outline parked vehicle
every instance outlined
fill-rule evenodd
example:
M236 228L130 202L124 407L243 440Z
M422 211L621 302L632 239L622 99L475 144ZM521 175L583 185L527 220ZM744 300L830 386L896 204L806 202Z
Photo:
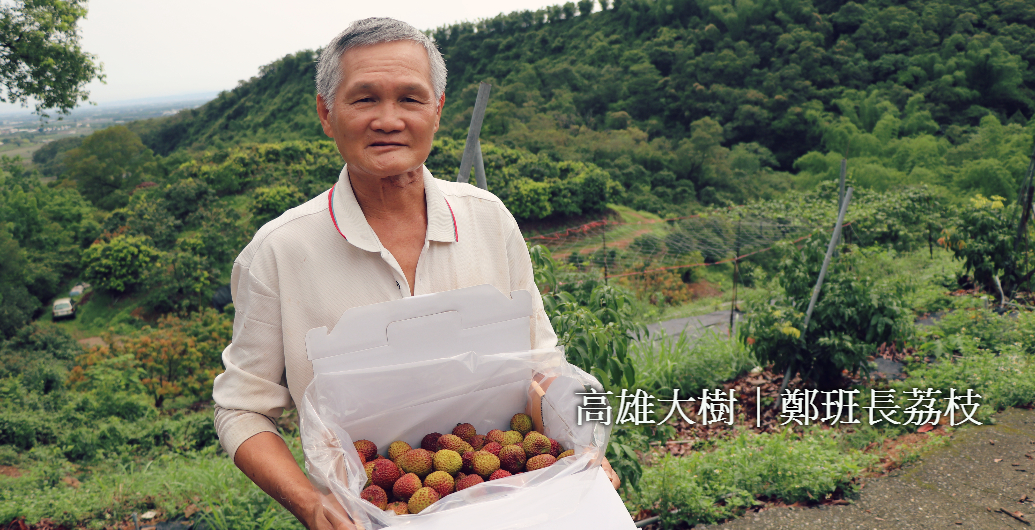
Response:
M73 299L69 298L61 298L54 301L52 310L53 320L57 320L65 318L75 318L77 307L77 305Z

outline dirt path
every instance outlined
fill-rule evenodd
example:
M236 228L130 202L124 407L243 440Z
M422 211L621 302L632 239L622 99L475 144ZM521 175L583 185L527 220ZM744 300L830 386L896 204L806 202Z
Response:
M879 479L872 479L862 488L853 504L845 506L826 506L815 508L777 508L765 510L725 524L694 527L726 530L759 529L775 530L809 528L838 529L1003 529L1032 527L1000 511L1020 512L1028 522L1035 521L1035 427L1035 410L1010 409L996 416L997 424L963 429L956 432L947 446L934 450L918 462Z

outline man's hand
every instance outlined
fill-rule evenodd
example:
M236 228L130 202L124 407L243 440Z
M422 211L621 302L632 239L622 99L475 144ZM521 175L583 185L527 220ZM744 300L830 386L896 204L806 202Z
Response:
M235 464L254 482L264 491L287 509L310 530L354 530L358 528L334 497L323 495L314 488L298 465L284 441L277 434L270 432L262 432L246 440L238 449L234 458Z
M315 502L310 512L302 522L308 530L357 530L361 528L349 517L333 497L326 497Z
M621 481L619 477L610 464L606 458L604 458L601 465L605 473L613 486L617 490L620 486Z

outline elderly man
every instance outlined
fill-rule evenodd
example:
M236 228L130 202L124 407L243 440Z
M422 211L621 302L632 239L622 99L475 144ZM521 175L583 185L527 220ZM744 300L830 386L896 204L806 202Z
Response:
M303 343L308 329L324 326L332 328L345 310L359 306L488 283L505 293L524 288L534 294L535 313L531 328L531 344L536 348L552 348L557 342L537 290L527 249L514 218L496 196L474 187L435 179L423 165L429 154L445 100L446 69L442 57L429 37L407 24L382 17L355 22L329 44L320 56L317 75L317 110L324 132L333 139L346 164L331 189L262 227L234 263L231 283L236 311L232 343L222 352L225 370L214 383L215 421L220 441L237 466L309 528L352 528L338 507L328 502L312 487L278 433L273 420L299 400L314 374ZM604 465L616 488L618 478Z

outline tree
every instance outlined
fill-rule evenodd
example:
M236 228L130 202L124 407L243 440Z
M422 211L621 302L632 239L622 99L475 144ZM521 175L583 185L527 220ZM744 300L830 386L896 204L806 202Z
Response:
M104 78L101 65L94 62L95 56L85 52L79 47L78 21L88 13L85 0L16 0L0 5L0 81L6 89L5 101L26 104L30 98L35 99L36 112L44 116L44 110L57 108L61 113L66 113L88 99L89 93L84 89L91 80Z
M256 188L254 202L252 207L253 221L255 225L259 227L278 217L287 210L304 202L306 197L292 186L278 186Z
M160 252L151 245L149 237L120 235L107 242L96 242L83 253L83 265L85 278L92 283L104 289L120 294L131 290L144 278L147 272L160 256Z
M25 259L17 242L9 233L6 224L0 224L0 340L13 335L15 331L30 320L34 311L40 306L39 300L32 296L24 284L24 277Z
M128 191L144 180L144 176L154 173L157 169L152 151L144 146L139 137L124 126L114 126L97 132L86 138L80 147L70 150L65 154L64 163L70 178L76 180L80 193L98 207L109 210L124 206L128 200Z

